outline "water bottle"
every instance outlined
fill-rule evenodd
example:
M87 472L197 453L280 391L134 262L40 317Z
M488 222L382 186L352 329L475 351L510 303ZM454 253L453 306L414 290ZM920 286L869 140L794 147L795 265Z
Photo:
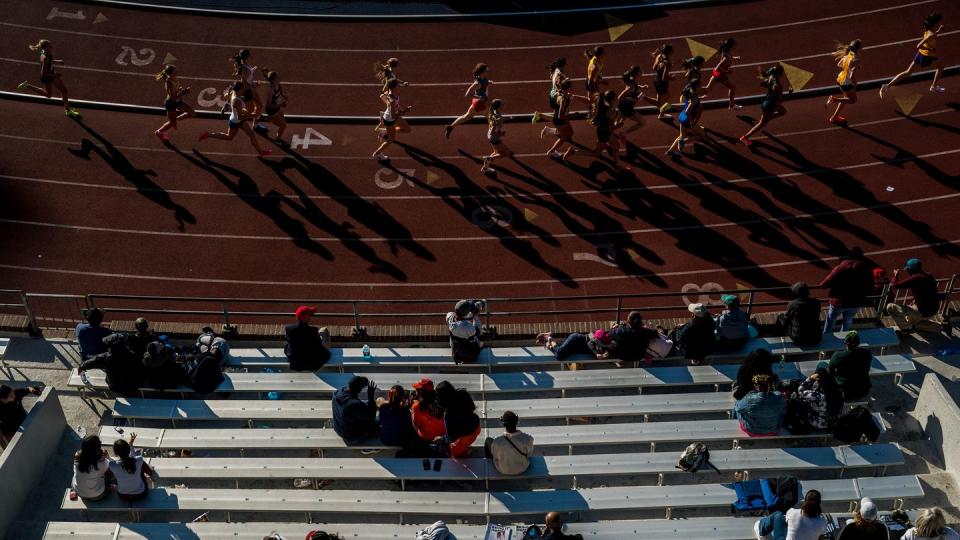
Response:
M371 350L368 344L364 344L362 348L362 352L363 358L368 360L372 357L371 352Z
M786 359L786 355L781 353L780 358L779 367L781 371L784 369Z

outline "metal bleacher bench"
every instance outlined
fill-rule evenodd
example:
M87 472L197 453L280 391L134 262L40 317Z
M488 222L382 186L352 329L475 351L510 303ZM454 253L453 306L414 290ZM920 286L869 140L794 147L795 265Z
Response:
M490 394L505 392L528 392L532 391L625 388L665 387L691 385L717 385L728 384L735 380L739 364L718 364L697 366L676 366L644 368L602 369L578 371L501 372L495 373L434 375L437 381L446 380L473 393ZM330 394L346 385L354 373L292 373L259 373L225 373L223 382L216 391L245 393L288 392ZM916 372L916 368L910 354L874 355L871 368L871 376L894 375L898 384L903 374ZM818 361L784 362L783 368L775 363L773 367L782 380L805 377L815 371ZM74 368L68 383L71 387L101 391L107 390L104 371L88 370L86 383ZM424 376L416 373L378 373L372 376L383 389L398 384L408 388ZM191 393L192 389L186 386L168 389L169 392Z
M570 425L562 426L538 426L524 427L523 431L533 436L537 447L566 447L571 455L575 447L600 445L649 444L652 452L658 443L733 441L733 448L737 448L740 441L751 438L740 429L738 420L697 420L693 421ZM137 446L141 448L238 450L242 453L244 449L345 449L349 446L330 428L267 428L245 429L175 429L137 428ZM832 438L832 434L827 432L813 432L794 435L783 428L778 435L764 436L764 440ZM112 445L113 441L122 436L111 427L100 427L99 436L104 445ZM398 449L383 444L378 438L349 447L356 449ZM482 447L484 438L499 436L500 429L484 428L473 446ZM874 413L873 420L884 432L885 426L879 414Z
M231 512L303 512L311 522L314 514L345 514L389 510L393 514L399 514L401 524L405 515L422 515L437 519L443 516L500 518L515 515L541 515L549 511L567 512L665 509L669 518L672 509L691 508L728 508L736 498L731 484L693 484L670 486L633 486L559 490L487 492L431 492L364 490L275 490L152 488L145 500L129 503L112 496L102 501L69 500L69 488L64 491L61 508L67 510L148 512L153 511L217 511ZM864 497L880 500L902 499L923 496L923 490L916 475L889 477L802 481L802 488L820 490L824 502L852 502Z
M449 347L414 348L410 347L372 347L370 358L364 358L360 348L331 348L332 357L323 368L378 367L421 367L456 366L461 368L478 367L489 369L496 367L517 367L558 363L552 352L540 346L523 347L499 347L485 348L475 363L457 365L452 360ZM710 359L732 359L741 358L755 349L766 349L775 355L821 354L842 349L845 331L824 335L820 344L810 347L795 346L789 337L760 337L752 339L740 350L711 355ZM282 348L239 348L232 348L228 365L232 367L257 368L263 367L284 368L288 363ZM900 343L894 329L887 328L858 329L862 347L883 349ZM585 355L567 358L561 363L610 363L616 359L599 360Z

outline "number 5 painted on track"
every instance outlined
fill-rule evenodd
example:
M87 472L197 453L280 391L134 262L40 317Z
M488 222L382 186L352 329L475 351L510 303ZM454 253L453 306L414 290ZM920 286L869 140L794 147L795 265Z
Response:
M115 62L119 65L125 66L129 65L126 59L126 56L130 58L129 62L136 66L145 66L149 64L155 59L156 55L152 49L148 48L143 48L139 50L139 55L132 47L126 46L121 46L121 53L116 57Z
M307 149L312 145L329 146L333 145L333 141L312 128L307 128L303 136L295 135L292 136L291 147L299 149Z

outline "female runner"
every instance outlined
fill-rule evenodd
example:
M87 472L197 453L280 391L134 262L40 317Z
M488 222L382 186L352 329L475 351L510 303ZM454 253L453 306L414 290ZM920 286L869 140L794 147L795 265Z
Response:
M176 76L176 67L169 63L156 75L155 80L163 82L165 99L164 104L167 120L154 134L164 142L169 141L169 136L165 133L170 129L177 129L179 120L195 116L195 110L185 103L182 98L190 91L190 87L182 87Z
M238 132L242 131L249 137L251 144L256 150L261 157L268 156L272 153L268 150L262 150L259 145L256 136L247 121L256 117L250 112L243 110L243 83L238 81L234 83L226 97L231 107L231 112L228 121L228 129L226 133L220 132L205 132L200 135L198 140L202 141L208 138L212 138L224 140L233 140L236 136Z
M623 121L619 114L616 99L617 94L611 89L601 94L598 94L593 103L589 121L596 127L597 141L592 153L599 157L604 150L613 158L614 166L617 170L622 171L627 169L621 163L619 157L619 146L618 137L614 137L614 131L622 125Z
M465 93L465 97L469 96L473 93L471 104L466 113L455 119L453 123L445 127L445 137L449 138L454 128L470 119L478 112L483 112L486 108L486 103L488 99L488 88L491 83L487 77L489 69L486 63L478 63L473 70L473 74L474 82L470 85Z
M916 47L917 52L912 62L907 69L894 77L889 83L882 85L879 94L882 100L890 87L919 69L934 68L935 72L930 88L931 92L944 93L946 89L938 84L943 71L943 66L936 56L937 38L939 33L943 30L944 26L940 23L943 17L938 13L931 13L922 23L924 33L922 38Z
M703 110L699 94L699 79L694 79L694 81L687 85L683 90L681 94L682 107L678 118L680 125L680 133L665 153L665 155L672 157L681 157L684 146L687 139L693 136L698 136L694 128L698 123Z
M642 121L640 116L635 109L637 101L644 97L641 89L647 88L647 85L643 85L639 83L638 78L641 73L640 67L634 65L624 72L622 76L625 86L617 97L617 105L620 115L623 119L631 119L635 124L625 131L630 133L642 126ZM621 136L621 142L623 142L623 136Z
M594 100L600 91L600 87L607 85L603 79L604 57L604 48L600 45L584 51L584 56L588 59L586 83L587 95L590 100Z
M644 95L643 99L658 109L658 119L669 119L673 116L667 112L671 106L669 102L669 82L675 77L670 72L672 66L670 56L673 51L672 46L668 44L663 44L650 54L654 57L654 61L652 69L653 73L653 86L656 93L656 99Z
M836 110L828 120L831 123L838 125L846 125L846 118L839 114L841 109L848 104L853 104L857 102L857 73L860 63L859 53L862 46L861 40L855 39L848 44L837 49L832 55L838 59L837 65L840 69L836 81L842 93L842 97L829 96L825 106L828 107L833 104L837 104Z
M489 165L493 160L502 157L510 157L514 153L502 142L502 138L506 135L503 129L503 119L500 110L503 102L499 99L495 99L490 102L489 110L487 115L488 127L487 138L494 150L490 155L484 157L481 169L481 173L492 173L496 171Z
M569 116L569 107L572 99L577 99L589 103L589 99L584 96L574 95L571 90L572 84L571 79L565 79L560 85L559 92L557 98L558 107L552 118L552 123L554 127L544 126L540 134L541 139L547 132L558 138L546 153L551 159L566 160L575 150L572 144L573 129ZM561 155L560 150L565 142L569 147Z
M755 125L744 135L739 138L740 142L749 147L753 144L749 137L767 125L772 119L784 116L787 111L783 106L784 94L782 81L783 71L782 65L776 64L761 74L761 85L767 89L766 95L761 104L761 108L762 114L759 122ZM793 88L789 86L787 92L792 92Z
M383 85L382 92L387 92L387 84L389 80L396 79L399 86L408 86L408 82L399 79L395 71L399 64L399 59L395 58L389 58L386 63L374 62L374 68L375 76ZM384 127L381 116L381 122L373 129L376 134ZM409 132L409 127L401 117L400 121L403 123L404 128Z
M28 81L24 81L18 85L18 89L31 91L48 98L52 96L52 87L56 87L61 97L67 117L77 118L81 116L79 112L69 107L68 91L62 80L61 75L55 70L55 64L64 64L63 60L55 59L53 55L51 42L43 38L34 45L29 45L29 49L40 52L40 80L43 87L38 87L29 83Z
M707 84L703 88L703 94L699 96L701 100L706 98L713 86L715 82L727 87L729 101L728 108L731 110L741 110L742 106L735 103L735 95L736 87L729 79L729 74L733 69L732 65L734 60L739 60L740 56L733 56L731 52L735 45L735 41L732 37L721 41L718 51L720 58L718 63L713 70L712 75Z
M381 121L384 126L378 133L378 139L382 142L372 155L378 161L386 161L390 158L382 152L395 141L397 131L405 133L411 131L405 122L401 122L401 117L413 106L401 107L399 95L395 92L400 82L396 79L391 79L386 84L387 88L379 97L386 107L381 116Z
M234 63L234 73L238 81L243 84L241 94L244 107L252 110L250 111L254 118L258 117L262 107L261 101L254 89L254 78L257 67L249 64L250 55L250 51L246 49L241 49L236 56L229 60Z
M566 57L560 57L549 64L548 69L551 82L551 87L549 95L549 102L551 110L556 114L557 106L557 97L560 91L560 85L568 77L562 72L566 64ZM544 117L552 118L551 114L545 115L539 111L535 111L533 116L532 123L537 123Z

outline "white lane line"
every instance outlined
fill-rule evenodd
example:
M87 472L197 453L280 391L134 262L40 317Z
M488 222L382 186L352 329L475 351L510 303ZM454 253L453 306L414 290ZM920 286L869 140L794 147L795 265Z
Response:
M960 192L943 195L841 210L730 222L658 228L654 227L649 228L607 231L595 231L583 233L549 233L552 238L580 238L633 235L665 233L706 229L718 229L764 223L779 223L797 220L822 218L830 216L854 214L885 208L907 206L951 199L960 197ZM291 242L297 240L287 235L248 235L159 231L64 224L0 218L0 223L23 226L49 228L101 233L143 235L147 236L255 241L284 241ZM540 234L498 236L492 235L461 237L364 237L344 239L326 236L316 237L308 237L309 241L327 243L344 243L355 242L372 243L395 242L453 242L476 241L525 240L540 240Z
M177 282L190 282L211 284L310 287L322 287L345 288L351 287L376 288L443 287L455 287L462 289L464 285L463 280L450 282L399 283L341 282L279 281L257 280L237 280L212 278L186 277L98 272L87 269L81 270L0 264L0 268L15 270L92 277ZM628 274L612 276L599 276L572 278L567 282L596 282L630 280L652 277L671 277L706 274L725 273L761 269L778 268L839 260L837 256L794 260L781 262L726 268L708 268L684 271L675 271L658 273ZM884 255L893 253L910 252L946 245L960 244L960 239L939 242L906 246L866 252L868 256ZM495 286L553 284L562 281L553 279L533 280L479 281L470 283L471 286Z
M0 26L63 34L102 38L203 47L211 47L233 49L246 48L263 51L327 52L336 53L382 53L391 54L414 53L469 52L550 49L581 48L597 44L596 42L497 47L410 49L393 48L389 49L352 49L268 46L248 43L230 44L159 39L140 36L119 36L107 34L65 30L57 28L36 26L5 22L0 22ZM881 13L940 2L942 0L920 0L897 5L806 20L712 32L625 40L602 44L606 47L612 47L683 39L689 37L699 37L727 35L792 27Z
M156 74L125 70L94 68L70 65L61 65L58 69L118 75L133 76L153 79ZM383 83L312 82L284 80L283 84L287 86L328 87L370 87L381 88ZM735 67L739 68L771 65L776 62L791 62L831 56L833 51L786 58L742 63L738 62ZM469 83L462 81L455 82L411 83L409 87L466 87ZM223 83L234 82L234 78L199 77L181 74L177 76L182 80ZM533 80L524 80L492 81L496 86L536 84L547 84L551 81L545 78ZM864 50L876 49L910 43L914 43L918 40L914 37L902 40L863 46ZM37 61L4 57L0 57L0 61L9 63L24 64L34 66ZM939 34L941 36L960 34L960 29ZM584 81L584 77L570 77L574 81ZM674 70L672 74L684 74L685 70ZM711 71L713 67L705 68L701 71ZM257 81L257 85L264 85L263 81ZM617 77L607 77L612 80Z
M850 127L862 127L902 121L912 118L919 118L956 112L956 109L940 109L923 113L914 114L909 117L902 116L850 124ZM0 139L6 139L65 145L76 145L79 141L74 141L24 136L0 133ZM778 138L829 132L841 131L846 128L834 126L778 133L772 135ZM367 155L359 156L344 156L317 154L299 154L306 158L313 159L348 161L363 161L372 162L372 158ZM157 153L171 152L163 146L147 147L121 145L112 145L119 150L124 150ZM203 151L203 155L217 156L261 158L257 153L246 153ZM480 161L480 156L465 156L461 154L436 156L438 160L446 161L453 160L461 160ZM534 153L515 153L515 157L526 158L542 158L549 159L543 152ZM669 144L638 147L642 150L656 150L667 149ZM393 156L390 161L414 160L414 158L404 155ZM714 143L738 146L739 142L728 142L724 140L719 140ZM752 140L767 140L769 136L755 136ZM99 143L91 143L100 148L107 148ZM275 154L276 158L284 155Z

